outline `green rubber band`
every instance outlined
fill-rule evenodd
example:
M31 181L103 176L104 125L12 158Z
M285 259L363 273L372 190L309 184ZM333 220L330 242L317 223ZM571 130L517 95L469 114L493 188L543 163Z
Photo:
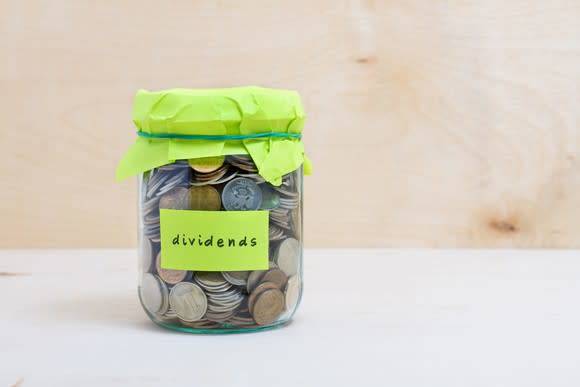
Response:
M160 133L153 134L141 131L137 131L136 134L140 137L148 138L167 139L192 140L211 140L215 141L234 140L253 139L273 137L274 138L295 138L300 139L303 135L296 133L262 133L238 135L190 135L182 134Z

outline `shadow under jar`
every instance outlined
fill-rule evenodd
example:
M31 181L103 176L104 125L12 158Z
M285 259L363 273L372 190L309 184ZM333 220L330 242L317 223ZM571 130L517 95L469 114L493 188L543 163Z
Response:
M139 167L139 298L145 311L152 321L163 327L175 330L200 333L226 333L254 331L282 326L291 319L300 303L303 282L302 201L303 176L306 165L299 136L266 136L262 122L251 135L220 135L204 140L188 130L190 138L181 138L182 127L163 135L139 136L138 141L149 141L143 147L149 149L168 141L180 142L179 146L189 148L188 158L164 162L153 168ZM288 120L286 129L295 134L304 119L299 99L295 92L252 88L221 89L210 100L212 107L208 116L199 113L191 126L197 126L200 115L209 121L214 110L221 109L221 114L232 113L236 127L244 127L244 114L238 110L246 101L247 96L262 103L246 109L272 109L272 100L282 105L277 111L262 112L271 122L273 112ZM173 117L186 106L196 110L191 104L200 98L196 90L189 90L183 102L169 108L163 105L167 94L175 98L176 91L157 92L155 108ZM149 118L156 115L150 110L143 114L137 107L134 112L134 120L141 133L144 114ZM239 116L235 117L221 98L231 98L233 93L239 106L230 106ZM257 149L273 158L269 163L255 162ZM207 156L206 145L223 144L220 151ZM138 92L136 106L144 95L151 109L150 92ZM287 155L288 149L299 150L296 154ZM286 151L275 154L277 146ZM288 156L293 156L295 161L288 162ZM249 139L253 145L245 146Z

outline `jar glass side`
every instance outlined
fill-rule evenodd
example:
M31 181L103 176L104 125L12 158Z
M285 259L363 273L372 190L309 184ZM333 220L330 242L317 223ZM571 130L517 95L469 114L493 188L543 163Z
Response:
M281 186L274 186L265 182L248 156L237 155L222 158L183 160L151 170L139 176L139 249L139 298L146 313L156 324L174 330L204 333L222 333L245 332L273 328L286 324L295 313L302 297L303 281L303 168L283 176ZM161 269L161 256L159 214L160 208L181 210L226 211L260 210L268 211L269 269L256 271L232 271L216 272Z

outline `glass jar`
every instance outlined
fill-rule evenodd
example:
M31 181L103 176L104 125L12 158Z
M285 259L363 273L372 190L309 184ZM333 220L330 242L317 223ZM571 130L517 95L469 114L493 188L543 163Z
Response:
M154 169L141 175L139 187L139 228L140 232L139 265L140 278L139 294L142 305L149 317L157 324L172 329L194 332L212 330L217 332L251 330L275 327L289 321L299 304L302 290L302 170L297 170L283 176L281 186L275 186L267 182L259 175L251 159L246 154L213 159L212 163L205 160L181 160ZM266 212L268 219L268 268L264 270L216 271L167 269L163 262L164 250L161 246L160 209L183 211L251 211ZM239 243L251 245L255 234L232 237L204 231L204 225L200 223L183 229L196 230L185 235L169 235L170 239L180 238L179 245L194 254L203 249L220 248L245 248Z
M207 91L177 90L153 93L138 92L134 120L139 130L138 141L121 162L117 172L123 178L137 170L139 185L139 297L144 310L151 320L160 326L178 331L212 333L240 332L267 329L283 325L292 318L300 302L303 284L302 199L303 171L309 169L294 122L303 120L301 105L293 92L253 88L218 89L217 96L206 97ZM217 109L221 118L234 116L234 120L222 121L229 126L228 134L216 134L199 124L199 120L183 119L182 113L185 107L209 112L209 118L200 113L208 123ZM251 133L246 133L249 126L256 125L256 111L273 125L273 103L278 105L279 120L287 120L286 131L264 130L262 123ZM261 105L245 107L253 112L251 125L245 125L246 116L244 106L248 94ZM160 112L176 120L174 125L167 124L173 120L163 117L163 132L156 132L153 124ZM157 151L162 147L178 147L167 153ZM235 98L237 106L230 106L228 101ZM176 153L186 157L172 159ZM136 108L144 103L148 109Z

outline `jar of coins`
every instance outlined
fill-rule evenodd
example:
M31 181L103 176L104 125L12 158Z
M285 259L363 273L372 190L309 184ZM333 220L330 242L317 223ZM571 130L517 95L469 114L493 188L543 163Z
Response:
M301 299L303 279L302 260L302 174L310 172L310 164L304 153L301 137L304 115L299 96L295 91L242 87L226 89L198 90L177 89L157 92L138 91L134 106L133 117L138 137L117 168L118 180L137 174L139 182L139 297L146 314L158 325L175 330L191 332L244 332L281 326L291 319Z

